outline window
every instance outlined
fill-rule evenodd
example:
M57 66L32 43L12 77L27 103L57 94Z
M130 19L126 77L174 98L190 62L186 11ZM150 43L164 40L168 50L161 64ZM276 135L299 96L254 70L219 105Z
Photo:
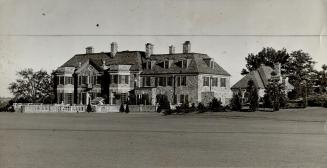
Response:
M146 62L146 69L151 69L151 61L147 61L149 62Z
M118 75L111 75L111 83L114 84L118 84Z
M176 78L177 82L176 80L177 86L180 86L180 77L178 75Z
M59 84L62 84L63 86L64 82L64 76L60 76L59 79Z
M164 62L164 68L167 69L169 68L169 62L170 61L166 60Z
M186 76L182 76L181 79L181 86L186 86Z
M188 95L182 95L184 94L180 95L180 103L184 104L182 103L188 103L189 102L188 99Z
M187 68L187 60L182 60L182 68Z
M78 76L78 85L81 85L81 76Z
M221 78L220 81L220 87L226 87L226 78Z
M210 61L210 68L214 68L214 62L212 61Z
M209 82L210 78L208 77L203 77L203 86L209 86Z
M66 86L67 83L68 84L72 84L72 77L65 77L65 82L64 80Z
M151 86L151 77L143 77L143 86Z
M124 82L124 75L118 75L118 83L121 84L122 82L123 80Z
M82 80L82 84L88 84L88 76L81 76Z
M167 80L167 84L168 86L172 86L173 84L173 77L168 77Z
M159 77L159 86L166 86L166 77Z
M125 84L129 84L129 75L125 75L125 82L124 80Z
M218 85L218 78L212 78L212 85L213 87L217 87Z

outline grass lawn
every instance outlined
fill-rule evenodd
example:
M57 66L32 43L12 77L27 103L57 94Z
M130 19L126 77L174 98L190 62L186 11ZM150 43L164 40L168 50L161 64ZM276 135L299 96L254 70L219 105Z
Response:
M278 112L234 112L172 115L164 116L158 113L119 113L99 114L93 113L65 114L33 114L11 113L0 113L0 168L70 168L139 167L281 167L326 167L327 163L327 108L308 108L306 109L298 109L282 110Z

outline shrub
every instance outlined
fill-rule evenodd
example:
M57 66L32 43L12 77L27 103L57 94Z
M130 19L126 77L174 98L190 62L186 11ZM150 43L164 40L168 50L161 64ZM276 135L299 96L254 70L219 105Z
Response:
M254 82L253 80L249 80L248 83L247 89L246 89L249 94L248 100L249 99L250 108L252 111L256 111L259 105L258 101L259 99L257 87L256 87Z
M90 102L87 106L86 112L87 111L88 112L92 112L92 108Z
M230 101L230 106L231 110L236 111L240 111L242 107L241 98L240 93L236 94L233 94L233 96L231 100Z
M128 103L126 104L125 113L129 113L130 112Z
M211 111L216 112L224 111L223 110L222 102L216 98L214 97L210 103L209 106Z
M197 110L201 113L205 112L206 110L206 109L203 103L200 102L197 107Z
M125 111L124 106L122 103L119 110L119 112L124 112Z
M270 95L266 93L263 98L263 104L264 108L272 108L272 100L270 96L268 96Z

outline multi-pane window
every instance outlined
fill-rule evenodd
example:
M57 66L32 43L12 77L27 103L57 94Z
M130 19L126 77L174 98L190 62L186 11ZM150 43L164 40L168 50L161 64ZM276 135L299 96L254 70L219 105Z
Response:
M210 77L209 79L209 77L203 77L203 86L209 86Z
M186 86L186 76L182 76L181 79L181 86Z
M111 75L111 83L114 84L118 84L118 75Z
M124 80L125 84L129 84L129 75L125 75L125 82Z
M66 93L67 102L65 103L70 104L72 104L73 100L73 98L72 93Z
M166 60L164 62L164 68L167 69L169 68L169 62L170 61Z
M65 77L65 82L64 80L65 85L68 84L72 84L72 77Z
M166 77L159 77L159 86L166 86Z
M143 77L143 86L151 86L151 77Z
M62 84L63 86L64 82L64 76L59 76L59 84Z
M226 87L226 78L221 78L220 81L220 87Z
M168 77L167 80L167 85L169 86L173 86L173 77Z
M218 85L218 78L212 78L212 85L213 87L217 87Z
M176 80L177 86L186 86L186 76L177 76L176 78L177 82Z
M82 84L88 84L88 76L81 76L82 80Z
M185 95L181 94L180 97L180 103L184 104L182 103L188 103L188 95Z

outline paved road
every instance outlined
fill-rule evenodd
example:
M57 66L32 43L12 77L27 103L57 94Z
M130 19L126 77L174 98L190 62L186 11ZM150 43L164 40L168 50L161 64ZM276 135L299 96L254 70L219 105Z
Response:
M327 167L327 109L317 108L296 110L286 110L278 112L266 112L244 113L235 112L225 113L214 113L179 115L163 116L157 113L127 114L27 114L0 113L0 168L72 168L137 167L306 167Z

